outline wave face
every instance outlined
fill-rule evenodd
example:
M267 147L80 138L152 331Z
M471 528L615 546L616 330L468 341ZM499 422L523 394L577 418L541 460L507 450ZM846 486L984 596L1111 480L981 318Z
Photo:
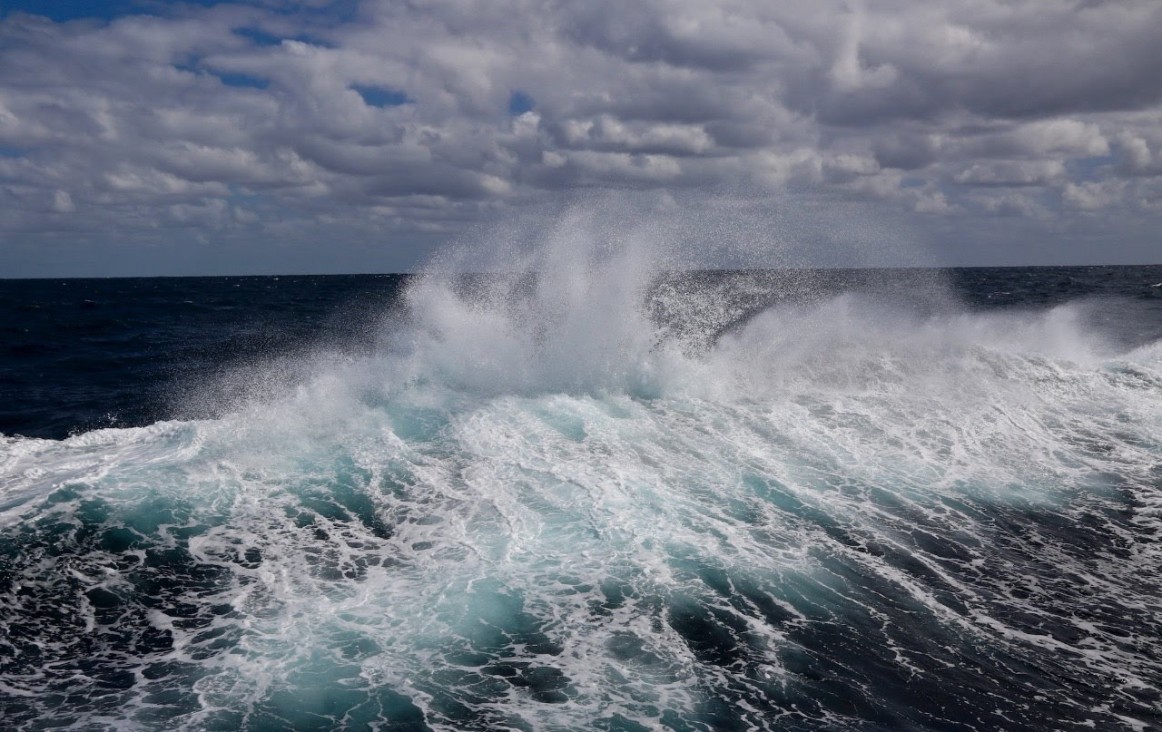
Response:
M1113 299L1037 310L971 309L949 303L938 283L905 291L897 282L823 287L820 275L763 273L659 275L644 257L589 254L534 261L537 275L419 279L370 352L316 358L282 381L279 367L249 373L262 395L217 417L90 432L59 441L6 437L0 445L0 713L14 729L748 729L1145 729L1162 723L1162 341L1126 342L1094 324L1161 315Z

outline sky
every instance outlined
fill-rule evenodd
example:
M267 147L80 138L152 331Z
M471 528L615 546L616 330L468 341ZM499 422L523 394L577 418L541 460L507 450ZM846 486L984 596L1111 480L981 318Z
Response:
M0 277L413 271L447 246L500 250L505 235L559 227L563 211L585 210L615 231L661 224L666 236L682 240L698 266L887 266L1162 263L1162 3L1155 0L635 0L274 0L180 3L145 0L3 0L0 4Z

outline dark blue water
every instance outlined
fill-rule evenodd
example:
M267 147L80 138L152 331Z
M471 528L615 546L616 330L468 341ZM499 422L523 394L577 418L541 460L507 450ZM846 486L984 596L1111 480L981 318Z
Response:
M655 273L617 262L584 270L440 280L389 276L0 281L0 537L0 718L4 729L933 729L1160 729L1162 716L1162 267Z
M367 349L368 333L393 306L406 276L304 276L203 278L151 278L0 281L0 433L59 439L73 433L109 426L138 426L185 413L174 398L192 384L203 384L222 370L274 355L285 355L304 348L327 346L344 349Z

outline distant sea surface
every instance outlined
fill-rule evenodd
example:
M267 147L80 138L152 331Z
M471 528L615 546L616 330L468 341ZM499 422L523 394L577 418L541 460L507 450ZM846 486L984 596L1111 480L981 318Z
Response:
M7 729L529 729L1031 730L1162 729L1162 266L991 269L660 272L615 259L527 274L445 278L396 275L0 281L0 727Z
M304 347L330 346L366 350L365 337L400 294L406 275L326 276L0 280L0 373L0 433L56 439L102 427L142 426L162 419L183 416L179 397L187 388L229 368L273 356L285 356Z

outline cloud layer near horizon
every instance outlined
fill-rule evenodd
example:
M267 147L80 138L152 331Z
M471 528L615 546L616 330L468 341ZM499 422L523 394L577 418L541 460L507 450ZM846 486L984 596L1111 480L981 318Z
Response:
M691 207L711 197L742 199L782 211L823 210L887 221L885 238L907 229L949 263L1158 261L1162 183L1162 4L1148 2L959 0L928 2L645 0L630 4L606 1L288 3L171 7L163 13L61 22L15 12L0 20L0 261L15 274L156 272L402 269L413 266L432 248L486 222L527 214L581 191L621 191Z

